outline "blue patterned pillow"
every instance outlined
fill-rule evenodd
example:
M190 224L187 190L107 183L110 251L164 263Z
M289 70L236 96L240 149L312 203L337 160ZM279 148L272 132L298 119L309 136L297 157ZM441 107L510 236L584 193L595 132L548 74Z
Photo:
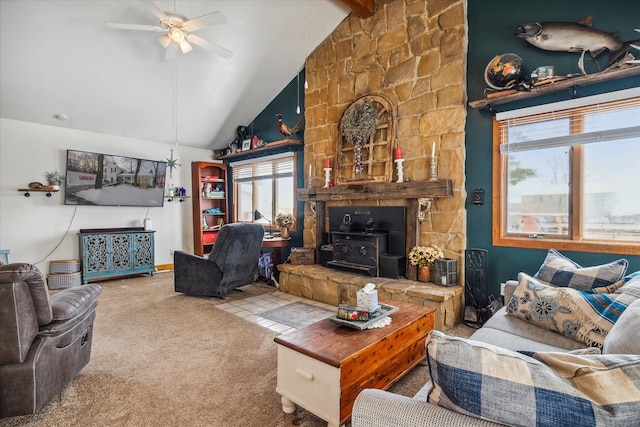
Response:
M428 402L471 416L512 426L552 426L638 425L638 414L640 410L640 355L579 355L564 353L529 353L515 352L480 342L461 338L450 337L438 331L432 331L427 341L427 357L433 388L428 397Z
M538 271L533 277L541 281L560 287L568 287L585 291L598 287L608 286L622 279L628 267L628 261L625 259L620 259L607 264L590 267L583 267L570 259L564 256L554 249L550 249L543 263Z

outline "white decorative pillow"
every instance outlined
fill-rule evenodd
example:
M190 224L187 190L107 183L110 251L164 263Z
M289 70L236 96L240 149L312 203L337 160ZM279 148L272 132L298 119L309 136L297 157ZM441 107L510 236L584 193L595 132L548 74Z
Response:
M543 263L538 271L533 277L539 280L560 287L568 287L577 289L587 291L593 288L608 286L619 281L623 278L628 266L628 261L625 259L620 259L606 264L589 267L583 267L558 252L554 249L550 249Z

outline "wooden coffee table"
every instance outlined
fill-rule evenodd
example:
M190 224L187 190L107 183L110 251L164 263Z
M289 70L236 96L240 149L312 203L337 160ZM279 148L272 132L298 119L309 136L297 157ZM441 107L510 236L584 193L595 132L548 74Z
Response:
M297 404L328 422L328 426L337 427L350 419L354 401L361 390L368 388L387 389L425 358L425 346L426 336L434 327L434 309L393 300L390 304L399 307L398 312L391 314L392 324L380 329L358 330L336 324L327 319L275 338L278 349L277 391L281 396L283 411L289 414L294 413Z

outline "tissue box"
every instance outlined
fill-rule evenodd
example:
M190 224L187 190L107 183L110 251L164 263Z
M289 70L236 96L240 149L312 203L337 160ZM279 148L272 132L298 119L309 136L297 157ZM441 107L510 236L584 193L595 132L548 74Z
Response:
M378 299L378 293L373 283L369 283L362 289L357 292L357 307L363 307L372 312L379 308Z

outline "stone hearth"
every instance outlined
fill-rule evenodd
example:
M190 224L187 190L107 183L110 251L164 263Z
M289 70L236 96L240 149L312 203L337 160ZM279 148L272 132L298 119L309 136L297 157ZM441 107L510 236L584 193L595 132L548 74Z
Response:
M335 306L346 303L356 305L356 293L368 283L374 283L378 290L379 300L393 305L393 301L403 301L425 306L435 309L435 328L442 331L449 329L462 321L464 306L463 298L464 292L462 286L443 287L430 283L424 283L406 279L392 279L380 277L371 277L324 267L320 265L301 265L284 264L278 265L280 289L284 292L316 301L323 302Z

